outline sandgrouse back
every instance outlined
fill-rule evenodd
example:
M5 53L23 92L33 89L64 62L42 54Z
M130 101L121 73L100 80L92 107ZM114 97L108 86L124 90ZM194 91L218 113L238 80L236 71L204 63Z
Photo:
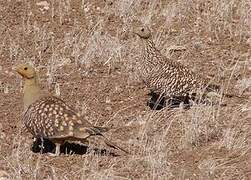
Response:
M208 86L209 85L207 81L180 63L176 62L169 58L161 54L161 52L156 48L154 43L152 39L152 35L150 30L147 26L142 26L135 29L135 33L140 37L143 51L143 57L141 57L140 66L141 64L140 73L141 77L146 85L152 92L163 95L167 98L171 98L189 96L193 95L199 92L205 91L212 91Z

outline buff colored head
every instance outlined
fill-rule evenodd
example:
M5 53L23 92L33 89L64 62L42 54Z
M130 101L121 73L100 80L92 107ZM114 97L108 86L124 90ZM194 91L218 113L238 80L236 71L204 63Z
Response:
M152 35L151 36L151 31L149 27L145 26L139 26L141 27L137 27L134 31L134 33L138 35L140 38L147 39L151 37Z
M18 73L19 74L24 78L27 79L31 79L35 77L36 76L36 72L35 70L31 65L27 64L22 64L18 65L15 69Z

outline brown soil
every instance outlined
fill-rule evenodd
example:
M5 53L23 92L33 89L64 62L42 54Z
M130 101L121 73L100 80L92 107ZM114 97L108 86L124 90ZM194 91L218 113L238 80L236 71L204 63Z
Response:
M140 1L103 1L99 0L91 1L63 0L44 1L49 5L38 5L39 1L22 1L18 0L6 1L1 0L0 5L0 90L0 176L12 179L126 179L251 179L251 143L250 139L251 125L250 79L251 75L250 48L250 5L242 1L233 0L231 7L212 1L187 2L159 1L154 2ZM60 97L72 106L94 124L113 128L105 136L131 153L127 155L109 148L98 142L90 148L104 149L114 154L104 154L96 153L92 150L88 153L68 155L64 154L54 158L47 153L35 153L31 151L32 142L31 135L20 132L22 108L22 89L21 78L12 70L13 66L23 62L32 62L39 70L41 75L40 80L44 87L54 93L60 91ZM226 91L243 96L245 98L225 98L226 107L197 105L188 110L178 109L163 109L159 111L152 111L146 104L148 91L137 75L137 66L141 51L136 36L131 33L133 28L140 20L146 21L151 13L149 26L157 33L154 37L155 42L163 53L190 67L195 71L218 83L222 84ZM175 51L170 54L168 48L172 45L179 45L187 48L183 51Z

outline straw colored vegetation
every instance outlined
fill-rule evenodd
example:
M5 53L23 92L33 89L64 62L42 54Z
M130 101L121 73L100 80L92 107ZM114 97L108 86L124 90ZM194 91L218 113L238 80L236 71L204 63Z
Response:
M157 0L153 1L137 0L50 0L40 1L0 0L0 161L0 179L141 179L250 179L251 175L251 98L251 58L250 54L251 44L251 2L246 0L177 0ZM85 153L63 154L54 158L45 153L34 152L32 135L22 131L21 117L23 108L22 97L22 79L11 67L25 62L34 65L39 71L42 88L61 98L95 126L108 127L112 129L104 134L108 139L126 149L131 153L117 156L107 153L98 153L95 149L106 149L102 144L92 145ZM150 110L146 105L149 91L141 80L138 71L142 55L139 38L132 31L140 22L146 25L153 31L152 37L156 46L164 56L169 57L184 65L200 75L220 85L227 93L233 93L244 98L226 97L222 100L226 106L195 105L188 109L177 108L171 109L165 108L159 111Z

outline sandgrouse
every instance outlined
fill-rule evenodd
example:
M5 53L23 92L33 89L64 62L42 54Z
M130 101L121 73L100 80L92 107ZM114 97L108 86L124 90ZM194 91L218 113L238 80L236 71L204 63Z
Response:
M156 48L154 43L152 39L152 35L150 30L147 26L142 26L134 29L134 33L140 37L142 44L143 52L143 56L140 62L140 75L147 87L151 90L151 94L157 95L155 94L161 95L167 99L178 99L182 101L186 101L191 98L195 98L196 94L200 93L201 96L213 95L217 95L217 97L220 97L216 94L211 93L220 89L218 85L209 84L209 82L192 71L180 63L173 60L162 55L160 51Z
M25 126L30 133L36 138L44 138L49 140L56 144L56 150L55 155L59 156L60 152L60 145L67 141L84 143L88 142L88 137L93 136L98 136L102 137L105 143L109 146L113 148L128 152L109 141L104 137L102 133L107 131L109 128L98 127L94 126L77 113L76 113L74 109L68 105L62 100L56 97L52 96L47 93L42 93L39 84L36 71L31 65L27 64L21 64L15 68L18 73L23 77L24 81L24 95L23 100L24 106L23 121Z

